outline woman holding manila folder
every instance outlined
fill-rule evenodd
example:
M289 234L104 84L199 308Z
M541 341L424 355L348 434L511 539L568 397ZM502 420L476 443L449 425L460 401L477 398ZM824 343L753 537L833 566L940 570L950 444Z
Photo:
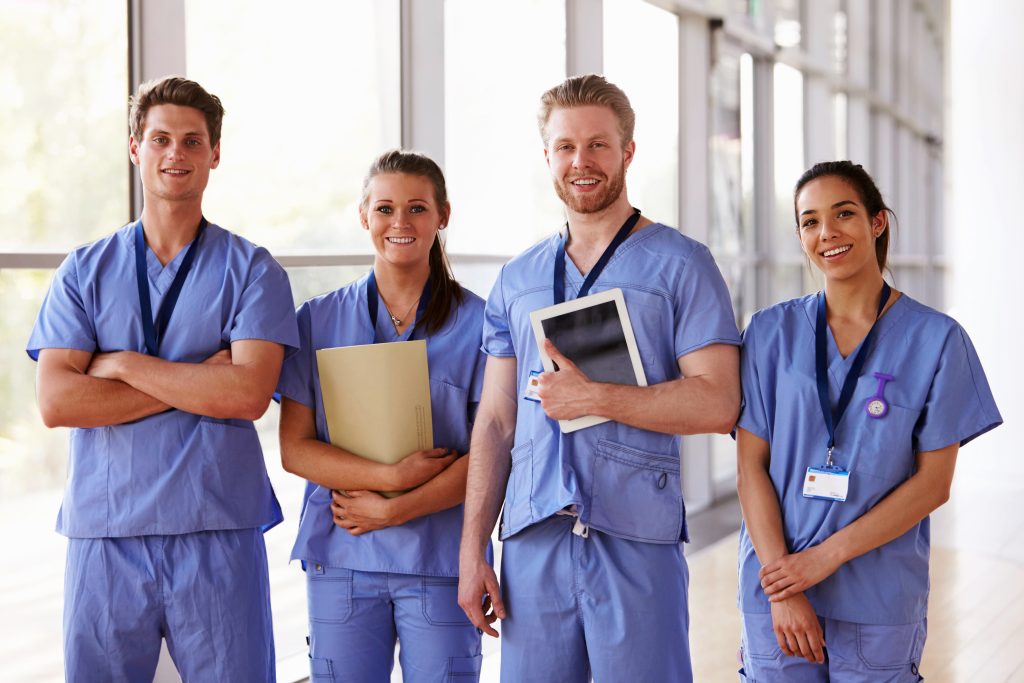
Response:
M405 681L478 680L481 661L480 636L457 604L458 559L467 459L472 419L480 397L484 360L480 347L484 302L454 280L439 237L451 214L443 173L431 159L418 153L395 150L381 155L371 166L363 186L359 216L376 252L372 270L357 281L303 303L298 310L301 350L286 362L280 379L281 409L280 440L284 468L308 480L299 530L291 558L301 560L307 575L311 679L373 682L390 680L396 639L401 641L400 661ZM393 465L376 462L330 445L316 354L317 349L425 339L434 443L444 447L414 452Z

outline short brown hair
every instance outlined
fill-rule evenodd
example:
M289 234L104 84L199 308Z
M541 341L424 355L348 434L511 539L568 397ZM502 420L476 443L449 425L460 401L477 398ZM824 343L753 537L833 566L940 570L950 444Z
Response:
M224 109L219 98L211 94L195 81L176 76L170 76L146 82L140 85L135 96L129 99L130 106L129 123L132 136L137 140L141 140L146 114L151 107L162 104L170 104L191 107L200 111L206 120L211 147L216 145L220 138Z
M542 139L546 147L549 141L546 130L546 126L551 113L556 108L568 108L586 106L603 106L612 110L618 120L622 142L624 146L633 140L635 121L635 113L625 93L617 86L606 80L603 76L594 73L568 78L562 83L548 90L541 96L541 105L538 115L538 123Z

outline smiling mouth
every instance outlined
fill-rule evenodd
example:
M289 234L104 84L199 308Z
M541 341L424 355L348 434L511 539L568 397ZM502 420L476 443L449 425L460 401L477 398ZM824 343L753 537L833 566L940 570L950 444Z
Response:
M161 173L173 176L184 176L190 173L190 171L183 169L176 169L170 168L168 169L161 169Z
M394 244L405 245L410 244L414 242L416 238L412 237L387 237L386 240L390 243Z
M838 247L822 252L822 256L827 257L837 256L838 255L844 253L852 248L852 245L846 245Z
M571 184L575 186L592 186L598 184L599 180L592 178L582 178L571 181Z

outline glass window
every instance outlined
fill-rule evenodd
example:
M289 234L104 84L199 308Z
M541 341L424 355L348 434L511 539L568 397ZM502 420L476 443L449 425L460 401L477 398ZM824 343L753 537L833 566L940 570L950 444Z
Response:
M835 155L835 159L840 160L848 159L848 121L849 117L848 102L848 95L844 92L838 92L833 95L834 117L834 128L835 138L834 143Z
M806 168L804 156L803 103L803 76L799 70L777 62L774 67L773 77L774 95L774 175L775 179L773 249L775 259L785 264L794 263L792 269L780 264L781 269L790 271L790 276L771 277L771 298L773 302L796 297L803 293L798 265L803 259L795 229L795 219L793 211L793 187Z
M185 1L187 74L222 99L225 107L220 166L213 172L204 200L208 218L274 251L369 251L368 244L359 225L357 209L365 170L380 152L400 145L400 29L398 0L294 3L283 12L280 5L234 1L208 2ZM231 26L231 40L224 40L224 27Z
M67 0L0 0L0 120L5 135L0 153L0 250L33 249L70 249L122 226L129 218L128 194L129 164L127 153L127 4L122 0L100 0L83 4Z
M800 46L802 28L800 10L800 0L775 0L774 6L775 10L774 41L783 48Z
M848 72L848 20L846 10L846 4L845 0L840 0L840 8L835 12L833 26L834 31L833 40L833 65L835 73L839 75L846 75Z
M678 139L679 85L678 18L673 14L641 0L604 0L604 72L607 78L625 91L636 113L635 139L636 153L627 174L627 188L631 202L654 220L674 226L678 225ZM637 49L637 36L643 36L643 50Z
M522 0L513 4L496 0L445 0L445 166L453 212L446 244L450 252L513 255L558 229L564 221L560 203L553 190L537 126L537 112L541 94L565 79L565 4L543 0ZM524 36L529 36L529 49L524 49Z

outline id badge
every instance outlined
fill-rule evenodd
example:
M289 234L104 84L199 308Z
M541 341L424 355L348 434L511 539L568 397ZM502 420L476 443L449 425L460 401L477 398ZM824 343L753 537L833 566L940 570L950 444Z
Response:
M540 403L539 393L539 377L542 371L531 371L526 387L523 398L530 401Z
M803 497L821 499L842 502L846 500L848 492L850 473L840 467L820 466L822 467L807 467L803 488Z

